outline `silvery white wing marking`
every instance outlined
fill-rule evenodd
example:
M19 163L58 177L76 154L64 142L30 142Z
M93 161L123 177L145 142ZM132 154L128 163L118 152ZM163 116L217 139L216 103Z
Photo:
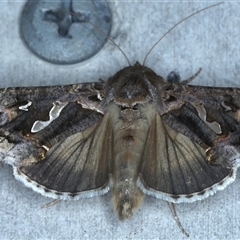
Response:
M148 68L136 63L135 65L123 69L117 73L106 82L58 87L28 88L17 88L1 89L0 94L0 147L1 161L11 164L14 168L14 176L37 192L50 197L62 199L76 199L106 193L111 187L118 216L122 219L130 217L141 201L145 193L172 202L191 202L202 199L224 188L235 179L236 171L239 164L240 140L240 89L200 87L192 86L176 81L166 81Z

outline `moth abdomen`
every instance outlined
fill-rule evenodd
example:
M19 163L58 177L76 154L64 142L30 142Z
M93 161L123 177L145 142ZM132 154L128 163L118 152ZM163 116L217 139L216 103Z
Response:
M113 197L114 202L118 215L121 220L131 217L133 215L133 211L138 208L143 199L144 195L140 188L136 184L138 176L138 170L141 163L141 154L137 153L134 144L137 144L138 141L134 141L130 144L125 144L125 140L122 139L122 144L126 146L126 149L116 153L114 162Z
M143 108L145 108L140 105L134 108L122 108L116 104L112 104L109 110L109 113L112 120L112 125L114 129L114 152L113 175L113 199L119 218L123 220L132 216L134 210L138 208L143 199L144 195L142 191L137 185L137 181L139 174L139 169L141 168L142 158L142 154L150 125L149 116L147 117ZM148 107L152 107L150 105L146 104ZM150 119L152 116L150 113Z
M143 198L143 193L136 184L138 176L138 170L140 166L141 162L141 150L144 144L144 140L136 138L137 131L132 129L129 131L129 129L125 129L125 131L116 132L116 134L121 136L116 137L116 146L114 149L114 156L115 154L114 163L114 168L113 177L114 175L113 184L113 197L116 208L118 214L120 219L128 218L132 216L134 210L137 209ZM132 132L130 136L129 132Z
M132 181L128 179L124 180L126 181L119 182L116 184L118 185L113 188L113 201L120 220L123 220L132 217L133 214L135 210L137 210L139 206L143 200L144 194L141 190L141 189L136 186L136 180Z

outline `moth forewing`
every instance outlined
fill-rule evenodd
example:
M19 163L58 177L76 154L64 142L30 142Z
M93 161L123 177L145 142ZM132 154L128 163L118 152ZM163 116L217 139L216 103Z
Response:
M0 90L0 132L2 140L1 145L2 161L7 161L12 165L17 165L32 152L37 153L38 149L43 147L47 149L51 147L63 139L77 132L80 132L90 127L102 118L102 114L92 109L98 107L100 102L97 97L98 92L103 89L104 83L88 84L83 84L64 86L48 87L26 88L8 88ZM51 112L57 102L65 103L63 109L57 112L60 115L50 122ZM32 131L37 122L44 123L44 128L38 131ZM80 105L79 101L85 102L88 98L88 109L84 104Z
M207 161L211 164L217 163L227 167L238 167L240 158L239 151L240 142L239 137L240 132L239 123L240 95L240 89L236 88L197 87L193 86L188 86L188 90L190 97L192 94L192 100L191 104L198 111L198 115L208 126L215 134L208 134L208 136L214 138L213 144L206 150L207 156ZM199 108L203 109L205 114L203 120L199 114ZM198 106L192 104L192 102L198 102ZM212 109L215 108L215 111Z

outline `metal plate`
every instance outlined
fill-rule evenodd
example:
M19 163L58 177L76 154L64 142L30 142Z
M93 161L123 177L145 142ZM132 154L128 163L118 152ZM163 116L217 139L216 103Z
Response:
M95 55L103 46L106 41L111 29L111 24L112 20L110 8L106 2L98 0L91 0L87 1L81 0L63 0L65 1L57 0L51 1L37 0L29 0L26 4L22 12L20 23L20 29L22 38L30 50L43 59L55 64L72 64L81 62ZM97 26L97 28L85 21L83 19L89 21ZM106 36L100 32L103 31L106 35Z

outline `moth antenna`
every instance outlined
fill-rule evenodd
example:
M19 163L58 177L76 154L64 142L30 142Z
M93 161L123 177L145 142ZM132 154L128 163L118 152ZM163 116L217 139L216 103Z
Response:
M182 225L178 217L176 212L174 203L170 202L168 202L169 207L174 218L174 219L179 227L183 233L184 234L188 237L189 237L189 233L185 231L185 230Z
M126 60L129 66L131 66L130 62L127 56L117 43L115 43L115 41L111 38L100 28L95 24L90 21L89 21L82 16L81 17L81 13L75 13L70 11L66 11L61 9L57 9L60 10L58 11L65 12L69 13L74 16L79 17L85 22L90 24L91 25L103 35L115 46L116 46L118 50L122 53Z
M144 66L147 59L149 55L158 43L167 35L175 28L180 24L186 20L199 13L206 10L214 7L224 3L225 2L221 2L216 4L215 4L204 8L197 11L184 18L180 21L177 23L172 27L161 37L160 37L150 49L146 55L143 62L143 66Z

